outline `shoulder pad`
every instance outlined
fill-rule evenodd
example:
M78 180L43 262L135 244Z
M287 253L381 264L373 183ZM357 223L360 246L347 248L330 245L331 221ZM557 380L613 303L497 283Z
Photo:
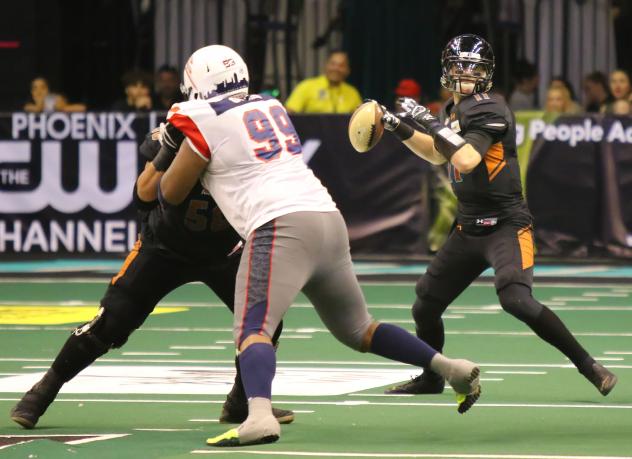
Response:
M274 99L272 96L255 94L252 94L245 98L241 97L231 97L225 98L215 102L210 102L210 105L216 114L218 116L233 108L255 102L264 101Z
M201 156L206 159L210 159L211 152L207 142L201 131L199 126L211 119L217 116L207 101L199 100L194 100L175 104L170 109L167 116L167 121L175 127L189 139L190 146Z
M504 133L511 123L511 115L505 102L501 99L495 96L491 96L486 93L481 93L469 97L459 103L459 107L464 124L464 128L474 128L486 131L492 133Z

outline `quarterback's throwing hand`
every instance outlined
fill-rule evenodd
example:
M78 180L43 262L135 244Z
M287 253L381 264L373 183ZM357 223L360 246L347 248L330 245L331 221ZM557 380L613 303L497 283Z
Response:
M419 104L412 98L405 97L397 99L400 107L403 111L398 115L411 118L423 125L428 121L432 119L436 120L436 119L425 106Z
M399 126L401 121L396 115L391 112L385 107L381 104L381 110L382 108L383 115L381 119L384 125L385 129L392 132L396 130Z

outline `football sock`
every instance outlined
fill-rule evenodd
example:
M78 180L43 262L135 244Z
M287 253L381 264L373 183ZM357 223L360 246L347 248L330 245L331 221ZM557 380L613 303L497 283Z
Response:
M106 353L108 348L87 334L83 334L78 336L73 333L67 340L54 361L51 367L55 372L65 383L72 379L80 372L91 364L98 358Z
M373 336L370 347L370 352L390 359L424 368L428 368L432 359L438 352L425 342L419 339L402 328L388 323L380 323L375 330Z
M423 298L417 298L412 308L412 312L416 327L416 335L427 343L432 347L440 352L443 348L445 339L443 322L441 316L448 305L428 295L424 295Z
M274 347L270 344L257 342L247 347L239 356L239 364L244 388L248 399L255 397L261 397L271 399L271 387L275 372L276 362L276 357Z
M559 350L572 361L575 366L581 371L584 366L592 363L589 355L559 318L556 314L533 298L530 287L520 284L510 284L498 292L499 297L502 307L511 314L528 325L539 337Z
M575 338L559 318L559 317L544 305L543 308L537 319L531 323L527 323L538 336L561 351L565 356L569 358L578 369L582 370L586 365L591 366L593 361L588 353Z

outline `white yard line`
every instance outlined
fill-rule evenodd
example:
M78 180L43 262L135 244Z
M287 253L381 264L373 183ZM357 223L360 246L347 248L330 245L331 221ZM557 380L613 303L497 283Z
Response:
M232 450L225 448L215 449L192 450L190 454L234 454L268 456L311 457L346 457L379 458L392 458L463 459L632 459L632 456L598 456L576 455L549 455L545 454L541 455L525 454L491 454L437 453L371 453L349 452L320 452L298 451L260 450Z
M499 374L506 375L504 374L519 375L545 375L548 373L545 371L484 371L485 374Z
M317 401L301 400L275 400L275 404L296 406L307 405L312 406L316 405L333 406L387 406L444 407L454 409L455 402L372 402L368 400ZM565 404L523 403L491 403L477 402L476 408L514 408L537 409L557 409L561 408L576 409L617 409L632 410L632 404L599 404L587 403ZM223 404L225 400L181 400L157 399L99 399L75 398L71 399L59 398L55 402L84 403L129 403L148 404L152 403L161 404ZM0 398L0 401L18 401L18 398Z
M178 350L222 350L226 349L226 346L216 346L212 345L206 346L196 346L176 345L172 345L174 346L169 346L169 349Z
M344 365L353 366L391 366L415 370L415 368L405 364L389 361L344 361L322 360L280 360L276 362L280 365L299 365L340 366ZM165 363L173 365L176 364L202 364L233 365L235 360L230 360L176 359L130 359L102 358L97 361L100 363ZM572 369L576 368L570 363L498 363L494 362L488 363L478 362L479 367L522 368L549 368ZM0 362L53 362L52 358L0 358ZM616 364L614 365L609 365L609 368L632 369L632 365ZM23 366L24 369L41 369L41 366Z
M140 351L136 352L132 351L133 352L122 352L121 355L130 356L180 356L181 354L182 353L176 352L156 352Z
M163 428L135 428L132 430L137 431L146 431L167 432L176 432L191 431L195 431L200 429L190 429L182 428L178 429L174 428L173 429Z

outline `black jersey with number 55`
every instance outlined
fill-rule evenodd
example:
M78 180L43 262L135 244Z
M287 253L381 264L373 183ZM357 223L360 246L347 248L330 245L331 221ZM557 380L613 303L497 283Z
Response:
M225 262L227 257L240 241L239 236L226 220L209 193L198 182L184 201L179 205L173 206L163 203L142 203L134 192L141 219L141 239L144 245L167 251L168 255L180 260L195 263L215 264Z
M440 117L441 122L459 134L481 154L482 160L469 174L462 174L448 163L448 172L451 183L458 200L457 222L467 231L477 232L484 229L490 229L501 224L510 223L523 227L531 224L532 218L524 201L517 158L515 119L513 114L502 98L485 93L481 93L463 98L457 105L450 101L443 107Z

